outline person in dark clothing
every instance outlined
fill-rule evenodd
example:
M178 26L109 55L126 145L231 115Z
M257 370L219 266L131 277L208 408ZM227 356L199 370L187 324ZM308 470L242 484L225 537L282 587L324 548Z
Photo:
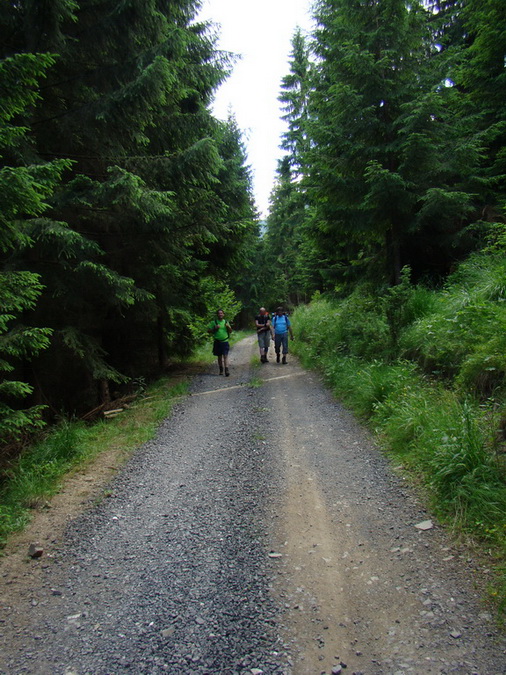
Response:
M268 352L270 344L272 327L271 329L271 318L265 307L261 307L258 314L255 318L255 322L257 334L261 363L268 363Z

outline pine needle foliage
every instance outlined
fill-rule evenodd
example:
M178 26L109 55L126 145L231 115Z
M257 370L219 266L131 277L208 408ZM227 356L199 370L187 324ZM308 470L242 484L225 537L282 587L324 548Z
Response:
M28 128L21 123L23 118L38 99L38 84L53 63L52 57L32 54L23 54L6 58L0 62L0 272L0 395L0 443L14 442L29 431L42 426L41 405L23 406L24 401L33 391L32 385L20 379L19 364L30 360L49 345L51 329L47 327L36 327L25 324L27 313L34 309L44 288L39 275L17 263L13 254L18 248L31 249L33 240L23 223L33 221L48 208L48 201L60 183L63 171L70 166L70 162L61 159L43 163L25 163L19 156L20 149L26 142Z
M13 89L6 101L22 132L13 125L3 132L10 148L1 180L5 183L3 214L12 205L19 213L15 236L5 226L0 243L9 249L9 266L32 273L38 284L38 302L26 307L33 325L48 328L49 347L30 365L33 399L49 403L48 413L84 411L113 395L129 378L156 373L174 356L188 352L195 314L207 316L212 308L202 300L201 283L212 281L218 295L223 283L233 285L244 267L257 228L251 193L251 180L239 131L232 121L223 124L212 117L209 107L217 88L227 75L231 59L216 50L214 27L197 22L198 1L133 0L129 2L53 0L41 4L23 0L2 5L0 32L9 38L1 43L0 57L16 60L16 67L26 69L26 101ZM38 180L39 191L20 190L33 178ZM37 95L33 95L33 83L44 73L45 79ZM18 206L10 196L16 189ZM23 358L18 366L27 371Z

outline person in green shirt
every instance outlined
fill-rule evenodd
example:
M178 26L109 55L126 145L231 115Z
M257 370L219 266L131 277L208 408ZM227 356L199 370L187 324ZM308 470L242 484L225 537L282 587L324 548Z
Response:
M217 357L220 375L222 375L224 371L227 378L230 374L228 366L228 356L230 347L228 342L229 336L232 331L230 324L224 319L225 315L223 309L217 309L216 317L208 326L207 332L214 336L213 349L213 354Z

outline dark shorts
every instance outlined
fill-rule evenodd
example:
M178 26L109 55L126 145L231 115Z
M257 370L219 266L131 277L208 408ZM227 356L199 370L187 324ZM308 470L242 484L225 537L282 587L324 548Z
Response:
M215 340L213 346L213 355L218 356L224 356L228 355L230 347L228 341L223 341Z

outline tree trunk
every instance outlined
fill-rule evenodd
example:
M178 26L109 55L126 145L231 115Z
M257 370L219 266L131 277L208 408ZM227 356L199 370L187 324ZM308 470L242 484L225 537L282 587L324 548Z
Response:
M111 398L109 386L109 382L105 377L99 380L100 401L102 404L110 402Z
M392 286L400 283L400 275L401 267L399 238L397 232L397 228L392 225L385 235L386 240L387 264L388 273L390 277Z
M164 330L163 325L162 317L159 315L157 319L157 338L158 360L159 368L164 369L167 365L168 356Z

